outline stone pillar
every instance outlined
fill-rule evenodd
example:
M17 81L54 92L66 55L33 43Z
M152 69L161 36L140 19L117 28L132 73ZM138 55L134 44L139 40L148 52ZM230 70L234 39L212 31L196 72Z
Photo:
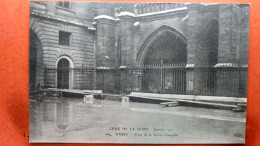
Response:
M240 37L240 41L239 64L243 67L240 74L240 86L239 88L240 92L240 96L246 97L247 95L247 88L248 70L248 63L249 39L249 14L250 8L248 4L241 4L240 7L241 7L240 18L241 23L240 24L240 32L241 36Z
M103 92L109 93L114 93L115 91L116 85L115 87L116 77L115 69L117 66L117 54L115 34L116 22L115 18L112 17L107 15L100 15L94 18L96 22L96 48L95 52L96 58L96 89L103 90Z
M238 63L238 57L240 38L240 31L239 27L240 27L239 15L240 9L237 5L233 4L229 4L231 5L221 5L219 8L219 36L218 59L218 63Z
M121 80L121 86L125 87L125 91L127 92L137 90L138 82L137 84L138 78L137 80L138 77L135 70L133 68L136 64L135 53L135 49L132 47L134 46L133 42L133 38L134 20L135 14L128 12L121 12L120 14L119 12L118 18L120 19L119 26L120 24L119 30L121 49L120 53L121 57L120 63L121 69L121 73L122 71L121 77L125 77L125 79L123 80Z
M134 27L134 14L133 14L129 12L121 12L118 16L118 17L120 20L120 28L119 33L121 40L121 65L123 66L127 66L135 64L135 50L133 47L133 38L132 34Z
M240 7L234 4L227 4L225 5L220 5L219 8L219 31L218 54L218 64L216 65L215 66L217 70L217 95L224 96L237 96L239 92L239 81L238 60L239 56L240 38L240 23L239 19Z
M96 66L99 67L105 67L109 68L117 66L116 65L116 48L115 43L116 45L115 34L115 27L116 23L114 18L110 16L104 15L100 15L96 17L95 20L97 24L96 33Z
M248 60L249 42L249 14L250 8L248 4L241 4L240 7L241 7L240 16L240 36L241 34L240 40L239 63L239 64L243 65L247 65L248 64Z
M200 10L202 6L199 4L191 4L187 6L189 11L188 11L187 28L188 28L187 35L187 62L186 69L187 67L186 78L186 93L191 94L197 94L200 92L201 86L200 81L202 80L199 71L195 70L195 67L200 63L203 61L199 58L201 57L201 53L198 51L202 49L202 43L203 37L202 32L203 27L202 26L202 21L201 14Z

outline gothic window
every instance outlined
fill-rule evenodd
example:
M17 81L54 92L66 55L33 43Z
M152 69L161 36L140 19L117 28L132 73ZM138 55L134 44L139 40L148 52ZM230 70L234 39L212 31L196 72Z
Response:
M59 31L59 45L64 45L69 46L70 44L70 39L71 33L69 32Z

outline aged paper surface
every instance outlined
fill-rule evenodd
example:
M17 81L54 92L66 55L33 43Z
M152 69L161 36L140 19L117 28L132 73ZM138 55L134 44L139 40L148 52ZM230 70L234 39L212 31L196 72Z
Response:
M30 142L39 143L143 143L155 144L160 143L170 144L179 143L183 144L214 143L245 143L247 95L248 54L249 34L249 4L161 3L115 3L93 2L58 2L32 1L30 7L29 85L30 97Z

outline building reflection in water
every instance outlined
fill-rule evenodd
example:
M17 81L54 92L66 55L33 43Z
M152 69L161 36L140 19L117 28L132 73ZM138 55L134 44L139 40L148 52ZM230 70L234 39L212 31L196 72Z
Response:
M195 141L200 138L207 140L208 138L217 137L225 139L239 139L243 140L244 135L245 123L231 121L227 121L199 118L195 117L200 113L213 113L217 115L221 110L205 109L197 109L185 107L177 107L176 109L164 108L159 108L157 104L148 104L144 103L130 102L127 97L123 97L121 102L109 100L97 100L95 98L92 102L77 98L71 99L67 98L60 100L56 100L30 101L30 142L84 142L109 141L104 133L108 132L108 127L114 126L139 127L157 127L159 122L163 128L174 127L175 133L180 133L184 135L185 139L191 138ZM231 114L238 118L239 117L244 118L244 115L238 112L236 116L232 111L224 111L224 117L230 116ZM197 134L190 137L190 131L196 131ZM183 115L184 112L184 116L175 115L174 111ZM185 140L180 137L179 141ZM208 136L209 130L211 135ZM185 115L190 115L193 117L186 116ZM137 137L133 137L132 141ZM119 137L113 137L116 139Z
M55 120L56 118L55 124L56 122L56 130L59 132L64 132L68 130L69 130L70 124L71 122L72 124L72 105L70 104L66 101L60 101L62 102L57 102L56 104L56 108L55 112L56 116Z
M58 101L59 100L37 101L30 101L30 131L31 139L37 140L39 139L43 139L46 137L58 136L62 136L69 131L79 130L83 130L90 127L93 127L96 123L95 119L101 114L102 114L101 109L101 100L96 100L94 99L90 102L82 99L78 99L72 100L65 99Z

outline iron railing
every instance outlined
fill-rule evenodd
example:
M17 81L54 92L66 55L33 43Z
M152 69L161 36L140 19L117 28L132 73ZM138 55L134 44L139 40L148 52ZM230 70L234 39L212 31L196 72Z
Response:
M69 70L73 75L73 88L80 89L94 89L101 90L105 93L127 94L131 92L141 92L167 94L192 94L197 95L220 96L225 96L246 97L247 89L247 67L234 64L220 64L220 66L213 64L195 65L179 64L161 64L137 66L132 66L126 67L122 66L118 68L98 67L100 68L76 68L72 69L68 68L59 69L53 68L45 68L44 79L45 88L46 87L54 86L56 78L57 72L61 70Z

